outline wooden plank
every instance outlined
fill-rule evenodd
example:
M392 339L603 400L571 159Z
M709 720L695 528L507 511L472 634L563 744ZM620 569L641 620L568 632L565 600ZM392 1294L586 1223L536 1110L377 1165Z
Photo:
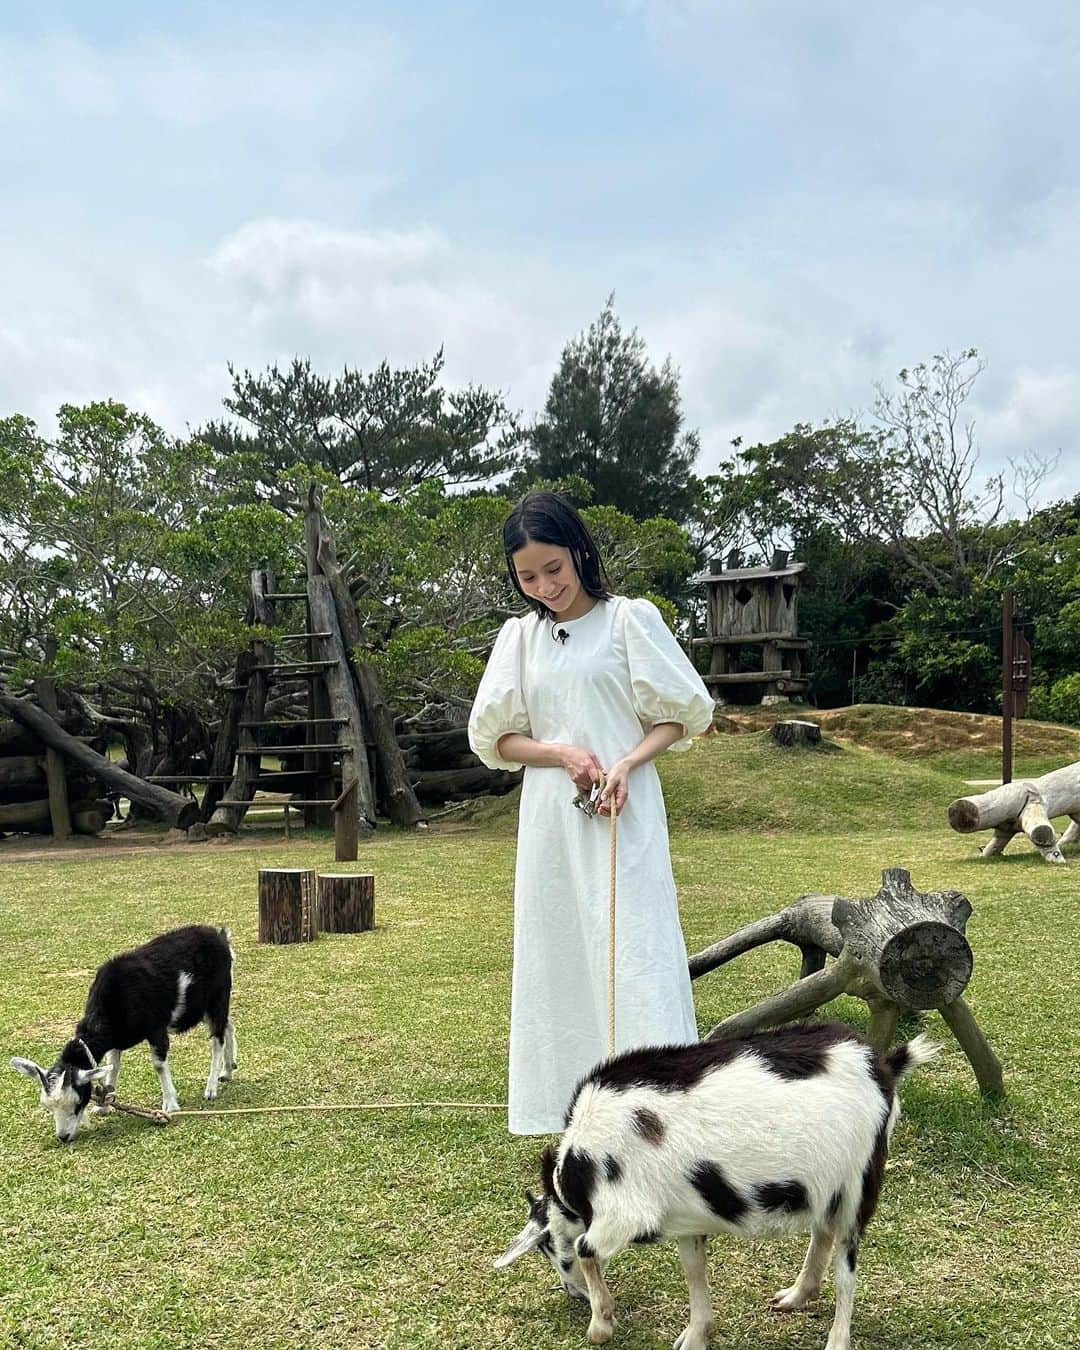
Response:
M780 679L792 679L792 671L788 669L756 672L739 672L724 674L710 674L702 677L707 684L767 683Z
M697 647L710 647L734 645L749 645L767 642L775 642L780 649L809 649L812 645L812 639L805 637L796 637L776 631L757 634L736 634L725 636L712 636L696 637L691 640L691 645Z
M52 746L46 748L45 763L49 805L53 836L58 839L68 839L72 833L72 823L63 756ZM41 677L35 681L35 691L40 705L54 720L58 715L54 677Z
M336 742L312 744L302 742L297 744L277 745L262 745L254 748L238 749L237 755L300 754L309 751L326 751L340 753L340 748Z

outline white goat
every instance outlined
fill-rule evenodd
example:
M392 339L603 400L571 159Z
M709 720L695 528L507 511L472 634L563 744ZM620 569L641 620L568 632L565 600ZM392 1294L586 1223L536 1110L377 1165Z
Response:
M544 1151L541 1197L529 1195L530 1220L494 1265L502 1268L529 1250L540 1249L557 1271L567 1292L590 1300L589 1343L604 1343L614 1334L614 1304L602 1274L604 1263L631 1243L676 1238L690 1298L690 1323L675 1341L675 1350L704 1350L714 1324L704 1261L707 1236L724 1231L754 1238L810 1231L811 1241L796 1283L774 1295L773 1308L793 1311L817 1296L831 1254L836 1284L836 1309L825 1350L848 1350L859 1241L876 1205L892 1128L900 1112L894 1088L907 1072L934 1057L938 1048L922 1036L879 1055L851 1029L834 1023L813 1023L683 1047L648 1048L623 1054L594 1068L574 1093L560 1147Z

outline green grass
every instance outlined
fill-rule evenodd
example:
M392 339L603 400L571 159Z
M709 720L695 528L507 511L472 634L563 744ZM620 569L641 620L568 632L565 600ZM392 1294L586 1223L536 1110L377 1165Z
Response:
M0 1079L0 1345L71 1347L103 1340L115 1347L223 1346L508 1347L549 1350L583 1346L587 1313L555 1290L551 1271L533 1258L496 1275L489 1263L523 1222L522 1187L534 1183L538 1142L509 1138L502 1113L433 1112L185 1119L165 1129L115 1116L93 1122L70 1148L58 1146L29 1082L7 1072ZM956 886L975 906L968 928L977 963L967 997L1005 1067L1008 1097L983 1103L966 1062L936 1014L923 1020L945 1047L941 1060L908 1082L880 1208L865 1245L854 1323L856 1344L883 1350L1072 1346L1078 1343L1080 1119L1077 954L1080 950L1079 849L1067 869L1047 866L1025 843L993 863L978 859L976 841L948 831L943 807L962 787L932 759L909 763L861 749L780 757L754 736L717 738L663 762L684 925L691 951L811 889L860 896L876 889L883 866L908 866L919 889ZM241 1066L222 1106L398 1098L501 1100L504 1090L511 931L512 798L486 827L408 837L388 830L363 843L359 865L376 873L376 932L275 949L255 943L257 867L304 864L334 871L328 838L4 864L0 872L0 1043L4 1052L49 1061L77 1017L94 967L108 955L182 921L229 923L238 953L235 1000ZM767 1297L796 1274L802 1243L744 1244L716 1238L710 1262L719 1346L821 1350L831 1314L828 1293L809 1314L769 1315ZM625 1252L610 1268L620 1319L615 1344L630 1350L669 1345L686 1322L685 1292L673 1245ZM701 1030L794 978L796 953L771 946L701 979L695 990ZM175 1042L173 1072L184 1106L198 1105L208 1057L201 1034ZM154 1103L156 1082L143 1049L126 1056L120 1087L126 1099ZM831 1011L864 1025L864 1005L844 998Z

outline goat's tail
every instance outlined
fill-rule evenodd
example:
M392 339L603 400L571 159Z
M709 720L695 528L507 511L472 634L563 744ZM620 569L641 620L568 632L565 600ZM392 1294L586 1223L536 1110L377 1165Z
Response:
M935 1059L940 1052L941 1046L921 1032L911 1040L887 1051L884 1057L898 1084L910 1072Z

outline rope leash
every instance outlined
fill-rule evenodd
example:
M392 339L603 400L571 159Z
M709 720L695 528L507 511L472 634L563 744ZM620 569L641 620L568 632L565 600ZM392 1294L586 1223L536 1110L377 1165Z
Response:
M181 1109L169 1112L154 1108L146 1108L119 1101L112 1092L95 1093L95 1102L104 1114L112 1110L146 1119L159 1126L167 1126L182 1117L204 1118L214 1116L281 1114L286 1113L319 1113L422 1109L506 1110L506 1102L454 1102L430 1100L394 1100L377 1102L235 1108Z

